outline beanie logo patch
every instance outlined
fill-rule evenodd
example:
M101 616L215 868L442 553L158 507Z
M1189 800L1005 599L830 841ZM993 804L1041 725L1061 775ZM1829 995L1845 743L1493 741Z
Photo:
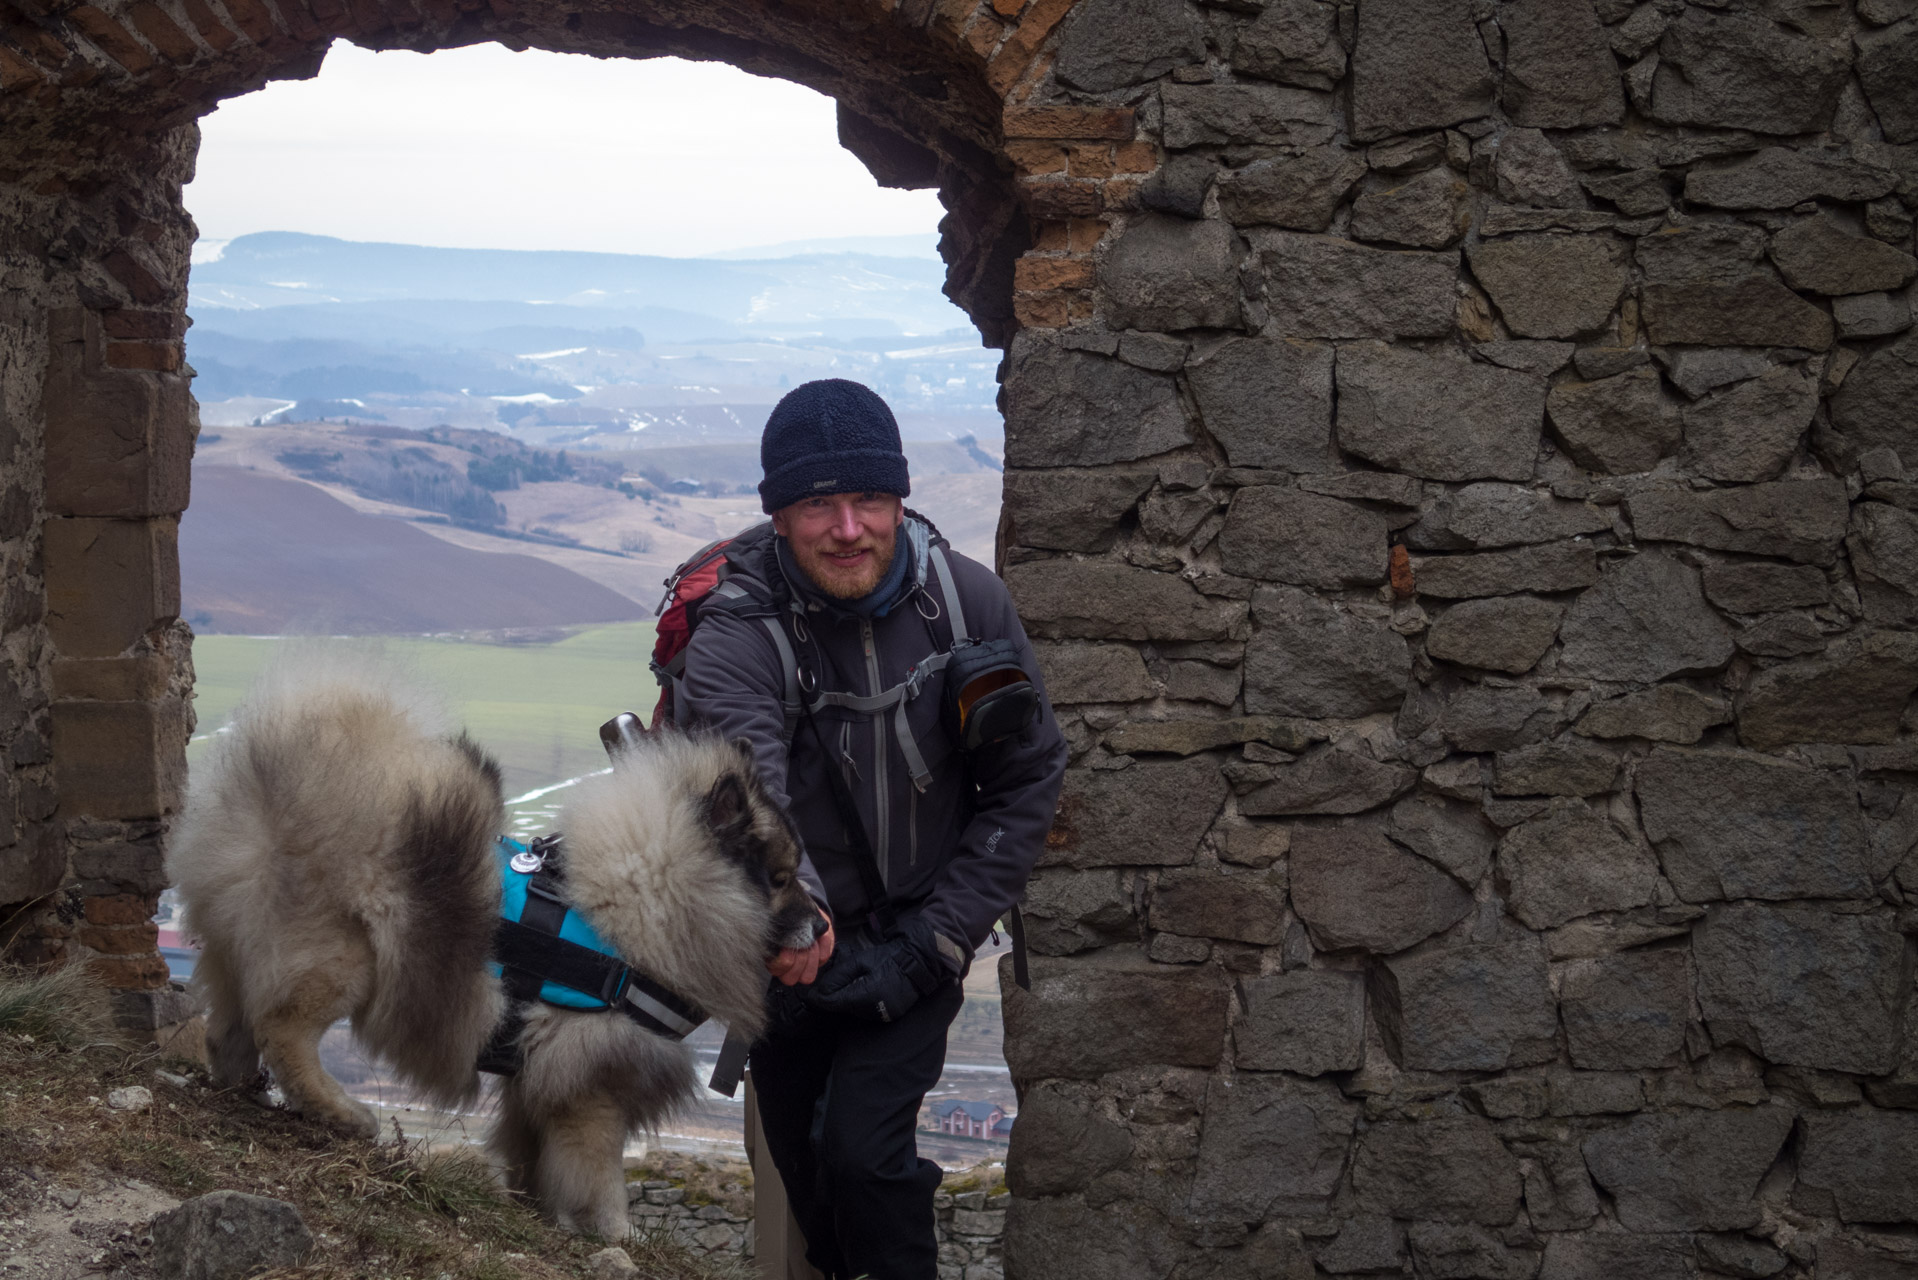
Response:
M835 490L839 482L836 478L814 481L811 487L814 491L823 490Z

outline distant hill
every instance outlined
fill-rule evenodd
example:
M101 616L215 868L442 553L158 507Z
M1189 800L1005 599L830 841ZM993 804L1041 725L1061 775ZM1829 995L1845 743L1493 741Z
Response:
M650 615L646 607L563 567L527 555L490 553L452 545L407 522L360 513L312 485L238 467L201 465L194 468L192 503L180 526L183 614L198 631L213 633L280 634L295 631L347 634L427 633L635 620Z

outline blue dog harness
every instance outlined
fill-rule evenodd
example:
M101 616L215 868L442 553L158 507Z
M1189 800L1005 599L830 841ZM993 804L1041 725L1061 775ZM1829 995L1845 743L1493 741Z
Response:
M503 881L501 910L493 947L493 969L501 978L510 1003L509 1012L481 1057L480 1070L509 1075L518 1070L517 1038L525 1020L525 1007L534 1000L574 1011L620 1011L651 1033L680 1041L708 1018L700 1008L627 965L562 896L561 842L558 836L543 836L528 846L503 836L495 844Z

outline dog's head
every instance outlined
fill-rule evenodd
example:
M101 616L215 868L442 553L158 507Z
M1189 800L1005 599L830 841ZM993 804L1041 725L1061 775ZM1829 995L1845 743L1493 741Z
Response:
M705 821L723 859L765 900L768 910L764 952L769 959L782 948L804 949L813 943L823 920L798 875L802 848L796 831L786 813L766 795L758 780L750 744L742 738L731 743L738 765L723 770L710 787L705 800Z

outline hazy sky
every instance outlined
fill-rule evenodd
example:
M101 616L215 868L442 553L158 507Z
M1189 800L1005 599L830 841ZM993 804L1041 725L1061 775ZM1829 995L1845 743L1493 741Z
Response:
M935 193L883 190L837 141L833 102L809 89L718 65L659 59L641 62L479 46L435 53L367 52L340 41L315 80L278 82L226 103L204 121L198 173L185 198L206 239L226 239L253 231L290 230L357 239L462 247L577 249L686 255L815 237L931 232L942 214Z

